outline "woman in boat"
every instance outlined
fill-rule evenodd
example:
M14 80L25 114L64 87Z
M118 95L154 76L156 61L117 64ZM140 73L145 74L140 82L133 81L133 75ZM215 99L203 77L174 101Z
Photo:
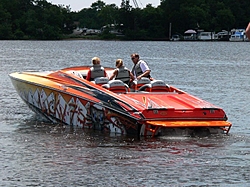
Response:
M120 80L127 84L128 84L135 79L133 75L128 68L126 68L123 64L123 60L121 59L117 59L116 62L116 68L110 78L110 80L114 79L116 80Z
M99 57L95 57L93 58L92 59L92 63L93 65L89 70L86 77L86 80L91 81L93 81L95 78L100 77L108 77L108 76L104 68L104 66L103 68L100 64L100 59Z
M131 60L133 61L134 65L131 72L133 73L134 77L138 80L139 80L143 77L146 77L151 79L150 73L151 71L148 66L146 62L140 59L139 54L135 53L131 55Z

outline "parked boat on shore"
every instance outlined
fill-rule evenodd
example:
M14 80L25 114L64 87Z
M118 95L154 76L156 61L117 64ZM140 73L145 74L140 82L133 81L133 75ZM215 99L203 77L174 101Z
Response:
M230 32L232 33L229 39L229 41L238 42L246 41L247 39L245 32L245 29L234 29Z
M229 41L230 35L231 37L231 32L229 31L223 30L215 34L215 40L218 41Z
M201 133L209 134L213 133L228 134L231 127L231 123L227 121L227 117L224 110L208 102L198 98L168 84L161 80L155 80L151 81L146 78L139 81L134 81L131 87L118 80L109 80L105 78L98 78L94 81L90 82L85 79L89 66L81 66L67 68L55 71L36 71L16 72L9 75L14 86L17 92L24 102L35 112L41 114L53 122L90 128L106 131L113 133L124 134L139 136L178 135L193 135ZM106 71L110 75L114 69L106 67Z
M202 41L211 41L215 40L215 39L214 35L215 36L214 32L210 32L200 31L202 32L198 32L197 36L197 40Z
M181 39L180 35L176 34L172 36L170 40L171 41L180 41Z

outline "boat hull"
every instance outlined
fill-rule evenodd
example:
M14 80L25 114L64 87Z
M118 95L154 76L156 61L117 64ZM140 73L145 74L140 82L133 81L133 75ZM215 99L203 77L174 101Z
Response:
M46 88L39 85L33 84L29 82L22 81L15 79L11 79L14 86L22 100L26 103L31 110L45 117L51 121L55 123L61 123L61 124L77 126L84 128L88 128L120 134L125 134L138 135L141 126L137 124L135 119L129 116L125 116L120 114L119 113L102 106L102 104L87 98L76 96L68 92L65 88L57 89Z
M217 133L227 134L231 127L231 123L227 121L227 117L224 111L220 108L214 105L173 87L168 87L168 91L152 92L153 88L150 88L151 92L145 91L140 91L121 93L116 93L106 89L106 88L88 81L84 79L88 67L77 67L73 68L67 68L59 71L43 72L31 72L13 73L9 75L14 86L19 95L22 99L33 111L42 115L53 122L87 128L96 129L113 133L139 136L176 135L185 135L183 134L192 135L197 134L197 132L209 132L210 134ZM75 71L82 74L80 77L76 75ZM112 73L113 69L107 68L107 71Z

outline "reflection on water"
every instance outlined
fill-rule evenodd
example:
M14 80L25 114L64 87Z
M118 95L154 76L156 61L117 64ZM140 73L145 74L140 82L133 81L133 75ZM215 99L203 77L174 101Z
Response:
M250 108L248 91L249 59L248 42L235 43L227 42L141 42L97 41L1 41L0 49L1 53L0 60L2 67L0 71L0 100L1 104L0 121L1 125L0 138L0 186L7 186L249 186L250 140L249 136L250 132L249 128L250 120L247 116ZM116 58L123 58L126 66L130 67L132 63L129 57L132 52L138 52L150 65L154 76L190 93L224 108L233 126L229 135L213 135L205 137L157 137L153 139L143 138L137 139L133 137L124 136L57 124L53 124L33 114L20 99L11 84L7 74L11 72L30 69L39 69L48 70L79 65L90 65L92 56L100 56L103 65L114 67Z
M206 185L231 184L244 184L248 177L243 174L249 170L247 166L241 164L249 160L249 137L230 135L225 135L221 136L217 135L201 138L179 137L159 137L152 139L145 139L137 140L124 136L111 136L107 133L74 127L65 126L58 124L51 124L32 117L17 126L15 130L8 135L8 133L2 136L5 140L6 145L2 148L6 150L5 146L8 146L8 151L4 158L8 160L3 166L6 169L1 172L2 176L9 176L3 178L3 181L10 182L15 182L22 181L21 185L47 185L45 184L58 185L110 185L110 179L113 186L155 186L176 185L177 182L179 186ZM26 181L22 180L25 177ZM70 176L71 180L67 178ZM63 180L65 176L67 179Z

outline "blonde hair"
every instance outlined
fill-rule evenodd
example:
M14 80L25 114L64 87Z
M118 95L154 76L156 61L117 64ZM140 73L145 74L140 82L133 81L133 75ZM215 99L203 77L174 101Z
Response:
M92 59L92 63L95 65L96 64L100 64L100 58L98 57L93 57Z
M117 59L116 62L116 67L118 68L122 66L123 64L123 60L121 59Z

